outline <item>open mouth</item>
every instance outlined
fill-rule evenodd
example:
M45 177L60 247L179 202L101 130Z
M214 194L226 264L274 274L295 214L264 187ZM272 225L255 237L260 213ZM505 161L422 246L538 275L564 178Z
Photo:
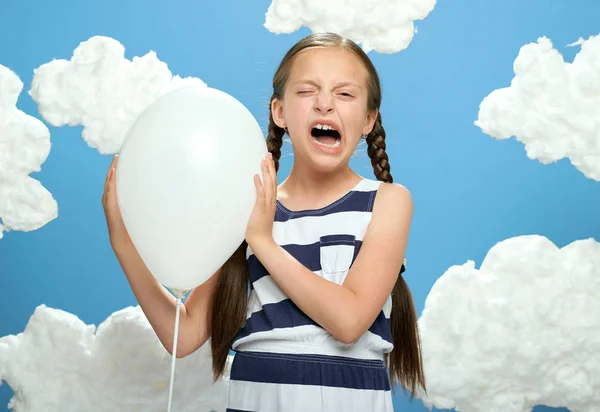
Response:
M333 148L339 147L341 143L341 135L336 129L329 125L317 124L311 129L311 135L314 141L318 144L326 147Z

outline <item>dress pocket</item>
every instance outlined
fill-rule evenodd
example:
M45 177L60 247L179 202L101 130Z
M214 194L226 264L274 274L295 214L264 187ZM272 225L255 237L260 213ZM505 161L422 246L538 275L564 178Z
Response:
M354 235L329 235L320 237L320 260L322 275L326 279L338 284L342 284L352 264L354 257L356 240Z

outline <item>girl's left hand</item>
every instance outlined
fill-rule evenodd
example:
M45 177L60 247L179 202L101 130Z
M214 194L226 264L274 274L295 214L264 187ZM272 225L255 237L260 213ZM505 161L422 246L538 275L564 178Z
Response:
M272 232L276 207L277 191L277 177L274 164L271 153L268 153L263 161L261 161L261 166L263 178L263 183L257 173L254 177L254 181L256 189L256 202L249 218L245 236L249 246L254 249L253 245L263 242L273 241Z

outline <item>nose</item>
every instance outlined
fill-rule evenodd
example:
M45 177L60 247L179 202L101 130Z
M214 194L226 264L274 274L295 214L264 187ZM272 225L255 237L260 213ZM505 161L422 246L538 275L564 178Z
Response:
M316 97L314 106L315 110L319 113L329 113L333 112L334 108L332 98L328 93L324 92L319 92Z

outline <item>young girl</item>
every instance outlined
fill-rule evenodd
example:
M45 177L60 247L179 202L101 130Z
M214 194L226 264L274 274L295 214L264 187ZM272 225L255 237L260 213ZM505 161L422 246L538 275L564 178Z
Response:
M230 349L234 350L227 411L287 412L356 411L393 411L391 391L396 380L413 395L419 386L425 390L416 317L411 295L401 275L413 209L411 195L405 187L393 183L385 147L385 135L380 116L381 91L378 75L369 58L354 42L334 34L315 34L302 39L288 51L274 76L267 141L269 153L262 163L262 181L255 175L257 200L247 226L246 240L216 274L191 292L181 310L177 357L189 355L210 339L215 379L222 375ZM131 243L122 221L114 194L116 156L106 178L104 202L111 244L140 305L167 352L172 350L176 299L152 277ZM351 170L348 163L361 138L365 137L376 180L363 178ZM277 176L283 135L290 135L295 161L289 177L277 187Z

